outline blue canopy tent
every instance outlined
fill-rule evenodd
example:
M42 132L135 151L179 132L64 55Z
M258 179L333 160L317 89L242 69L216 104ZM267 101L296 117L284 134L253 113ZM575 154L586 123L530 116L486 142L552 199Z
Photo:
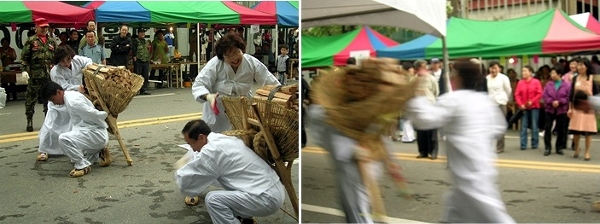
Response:
M426 47L432 44L440 38L432 35L427 34L408 42L406 42L398 46L388 48L379 50L377 50L377 55L380 57L387 57L401 59L419 59L426 58L426 53L425 51Z
M298 10L299 2L297 1L262 1L251 7L253 9L270 14L277 16L277 24L282 26L291 27L298 27L299 21L299 8Z
M95 9L96 21L103 23L110 23L133 22L151 22L151 12L145 8L136 1L93 1L83 6L87 8Z

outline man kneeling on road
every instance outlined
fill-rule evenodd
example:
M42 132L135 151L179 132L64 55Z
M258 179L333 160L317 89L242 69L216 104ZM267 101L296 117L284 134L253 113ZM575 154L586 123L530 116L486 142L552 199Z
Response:
M255 222L252 216L267 216L275 213L283 204L285 197L285 192L277 174L270 166L249 148L240 139L213 132L203 120L194 120L187 123L182 131L185 140L194 151L193 158L177 171L175 175L176 183L184 195L198 195L216 180L222 185L225 190L211 191L205 196L205 204L213 223L220 224Z
M57 105L64 105L69 115L72 127L71 131L60 134L58 139L60 147L67 156L75 163L74 168L69 174L70 177L80 177L88 174L91 170L92 163L99 160L99 153L108 143L108 126L105 120L108 116L107 112L97 110L91 101L78 91L66 91L57 83L51 81L43 86L41 94L44 98ZM101 166L105 161L99 161Z

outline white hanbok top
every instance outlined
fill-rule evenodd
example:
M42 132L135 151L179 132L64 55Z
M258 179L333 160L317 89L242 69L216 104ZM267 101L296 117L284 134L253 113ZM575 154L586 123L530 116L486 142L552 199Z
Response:
M51 79L55 82L62 86L64 90L71 90L78 91L79 86L83 84L83 75L82 71L88 65L93 63L92 59L83 56L75 55L71 63L71 67L67 68L59 65L53 67L50 72Z
M58 137L61 133L69 132L72 128L71 119L65 105L56 105L49 101L48 104L48 110L44 120L44 122L38 134L39 140L39 151L42 152L54 155L59 155L63 154L62 148L59 146ZM86 57L75 55L71 62L71 68L66 68L59 65L55 66L51 69L51 80L57 83L67 91L79 91L79 86L83 84L83 75L82 71L87 65L92 63L92 60Z
M207 136L208 142L199 152L194 152L194 158L175 173L176 184L184 195L188 195L193 196L198 195L216 180L222 185L224 189L230 191L235 190L245 192L254 195L259 195L269 189L276 184L281 184L278 176L272 168L254 152L245 145L244 142L236 137L228 136L212 132Z
M81 93L77 91L64 91L64 104L68 111L73 127L72 131L80 130L107 129L108 125L105 120L108 116L107 112L97 110L94 106L92 102L88 99Z
M252 93L251 89L255 80L260 86L269 85L280 85L279 81L270 73L265 65L257 59L250 55L244 53L242 62L236 73L228 63L215 57L208 61L202 70L198 74L192 87L192 94L195 100L201 103L206 102L199 97L206 94L213 94L217 93L221 96L239 96L252 97ZM203 107L202 118L209 126L213 132L222 132L232 129L224 108L220 96L216 101L220 112L219 115L215 115L209 104L205 103Z
M487 222L496 223L514 223L514 221L507 213L496 185L497 170L495 166L496 152L493 143L494 138L505 133L507 125L497 104L491 100L487 94L468 90L459 90L439 96L435 106L425 97L416 97L408 102L405 115L412 121L415 128L426 130L442 128L447 138L446 145L448 163L454 185L447 201L446 213L443 221L452 223L456 222L483 223Z

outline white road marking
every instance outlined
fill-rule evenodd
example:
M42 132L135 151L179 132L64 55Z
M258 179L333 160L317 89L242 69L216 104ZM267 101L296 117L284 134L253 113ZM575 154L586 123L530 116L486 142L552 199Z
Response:
M337 216L344 217L345 215L342 211L337 209L319 206L306 204L301 204L301 209L307 211L318 213L320 213ZM404 219L392 217L387 217L387 222L392 223L427 223L425 222L420 222L420 221Z
M133 98L144 98L159 97L164 96L175 95L175 93L166 93L168 94L164 94L150 95L138 95Z
M10 115L12 113L8 112L10 113L0 113L0 116L5 115Z

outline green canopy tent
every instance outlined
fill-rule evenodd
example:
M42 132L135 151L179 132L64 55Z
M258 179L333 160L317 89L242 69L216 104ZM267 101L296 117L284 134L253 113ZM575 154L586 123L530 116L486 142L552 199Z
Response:
M306 68L315 67L322 67L336 65L345 65L348 58L351 57L353 52L368 52L369 56L376 57L376 50L398 45L398 43L367 27L361 27L363 28L346 33L332 36L320 37L302 36L302 53L301 57L302 63L302 67Z
M503 56L528 55L544 55L600 49L600 35L588 30L569 18L565 13L557 9L552 9L531 16L502 21L481 21L456 18L451 18L448 23L447 35L448 53L451 58L468 57L496 58ZM442 57L442 41L438 38L428 35L412 40L400 46L384 49L377 52L379 56L401 59L410 59Z

